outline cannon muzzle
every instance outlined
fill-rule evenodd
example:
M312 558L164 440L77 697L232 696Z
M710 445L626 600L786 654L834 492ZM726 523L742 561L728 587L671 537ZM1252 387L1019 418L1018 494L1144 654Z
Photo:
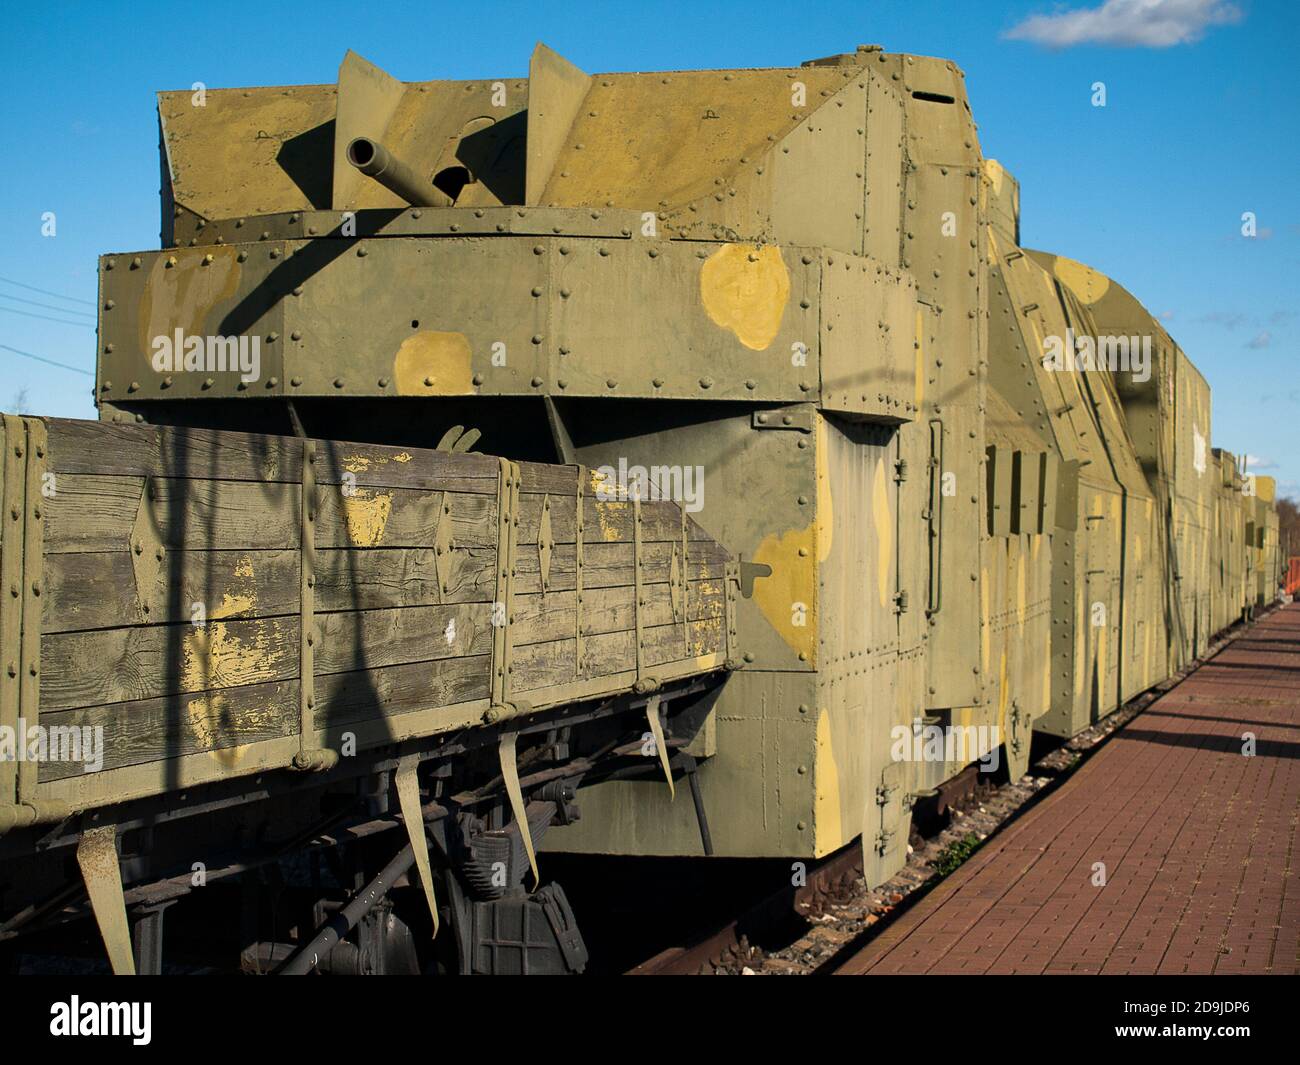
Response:
M451 198L432 184L431 180L423 178L411 167L397 158L378 142L366 137L357 137L349 143L346 153L348 161L362 173L372 178L413 206L430 207L449 206L454 203Z

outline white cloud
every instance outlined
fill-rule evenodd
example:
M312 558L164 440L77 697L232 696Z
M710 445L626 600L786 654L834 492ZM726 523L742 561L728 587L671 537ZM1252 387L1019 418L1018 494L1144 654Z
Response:
M1248 472L1272 469L1277 468L1278 464L1270 459L1248 454L1246 457L1246 468Z
M1030 16L1005 33L1007 38L1025 40L1056 48L1064 48L1082 44L1162 48L1194 42L1200 39L1208 27L1239 22L1243 16L1241 9L1229 0L1105 0L1100 7L1068 10L1055 14Z

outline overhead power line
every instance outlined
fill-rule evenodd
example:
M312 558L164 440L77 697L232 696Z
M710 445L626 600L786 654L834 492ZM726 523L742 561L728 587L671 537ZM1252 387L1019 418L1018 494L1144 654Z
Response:
M6 293L0 293L0 298L6 299L32 306L53 310L66 315L84 316L94 319L94 313L26 299L10 295Z
M0 350L5 350L26 358L89 376L93 376L92 372L83 368L64 363L0 343Z
M94 322L68 320L8 307L0 306L0 311L17 314L33 318L55 322L61 324L70 325L85 329L94 329Z
M52 297L94 307L96 302L77 297L69 296L6 278L0 276L0 282L12 285Z

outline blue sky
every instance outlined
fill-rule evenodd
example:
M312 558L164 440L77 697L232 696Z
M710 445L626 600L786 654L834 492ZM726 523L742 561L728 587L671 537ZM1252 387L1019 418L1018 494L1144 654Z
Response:
M332 82L349 46L403 80L525 75L530 49L540 39L588 71L791 65L866 43L954 59L965 71L985 154L1000 159L1021 181L1023 243L1080 259L1119 279L1156 313L1210 381L1214 396L1214 444L1260 457L1255 469L1278 476L1288 494L1300 497L1300 209L1300 111L1293 74L1300 37L1300 4L1288 0L1104 0L939 3L933 0L808 4L755 0L745 3L425 3L416 4L107 2L5 6L0 22L7 53L0 74L8 149L0 227L0 407L11 411L20 392L31 412L93 418L89 376L17 355L8 347L89 371L93 361L96 255L158 246L158 166L154 91L205 82L209 87ZM1258 237L1241 236L1242 213L1257 216ZM1107 107L1092 107L1092 84L1106 84ZM42 214L56 213L56 237L41 236Z

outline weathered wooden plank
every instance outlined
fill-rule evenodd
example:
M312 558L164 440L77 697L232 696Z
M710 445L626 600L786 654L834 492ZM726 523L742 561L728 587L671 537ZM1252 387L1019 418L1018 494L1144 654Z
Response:
M633 544L599 542L585 546L583 560L584 588L614 587L634 584ZM691 544L690 556L684 569L685 575L693 580L721 580L725 572L726 552L716 543ZM669 580L672 554L676 544L665 542L643 544L644 580L648 583L663 583ZM576 586L575 562L576 552L573 544L557 545L552 555L550 578L550 591L572 591ZM516 593L540 592L539 559L535 544L519 552L516 562Z
M655 666L725 651L725 617L715 616L688 623L687 629L687 655L681 654L682 634L680 625L657 626L646 631L647 646L645 660L648 665Z
M148 514L162 546L238 550L282 547L297 540L299 493L296 486L280 483L159 478L148 481ZM65 474L57 476L46 506L46 553L115 550L128 546L146 485L143 478Z
M150 480L149 514L165 548L240 549L275 548L297 541L299 494L294 485L171 479ZM487 495L429 492L406 489L355 488L338 485L320 488L316 547L423 547L433 545L444 503L451 507L452 543L462 547L493 547L496 498ZM57 490L47 506L47 552L120 550L128 543L145 485L142 479L69 475L58 477Z
M42 645L42 711L49 711L103 703L137 701L175 693L227 688L297 676L299 618L296 614L273 618L210 622L202 628L186 624L144 626L47 635ZM483 654L491 646L490 603L478 603L316 614L316 670L318 675L409 662Z
M129 550L58 553L46 556L47 619L44 628L46 634L123 626L127 622L160 624L195 620L198 608L209 621L296 613L298 590L298 554L296 550L262 551L170 551L164 556L151 587L143 590L151 609L145 614Z
M328 441L319 441L318 446L318 483L431 491L444 491L495 495L498 472L497 459L480 454L442 452L431 449L404 448L382 445Z
M83 728L102 729L103 770L211 751L213 758L231 770L238 767L242 745L290 735L296 731L298 694L296 680L220 690L176 695L125 704L117 703L41 714L41 723L52 740L58 735L52 729ZM60 779L87 771L83 761L46 761L39 766L40 781Z
M549 494L554 497L576 497L577 487L578 467L571 465L544 464L524 461L519 463L521 493L532 493Z
M576 591L564 591L546 594L525 594L517 597L513 609L515 646L561 639L574 634L576 623ZM634 589L628 585L623 587L584 590L583 615L583 635L593 635L634 629ZM690 592L690 621L722 616L726 607L720 581L692 581ZM646 626L671 625L674 621L669 584L645 585L647 602L644 608Z
M301 480L302 441L293 437L176 426L154 426L44 418L49 433L51 469L57 473L295 483ZM318 441L318 482L494 494L497 462L485 455L337 441Z
M453 547L447 556L447 590L442 592L437 573L437 557L432 547L424 548L324 549L317 552L317 609L324 611L429 605L440 603L489 602L494 592L495 552L489 547Z
M68 474L57 474L53 493L45 501L45 552L126 550L144 487L144 478Z
M230 769L237 768L243 745L290 735L297 726L297 685L293 679L43 713L40 722L47 729L102 728L103 770L207 751ZM446 706L487 697L489 656L476 655L390 665L371 658L368 669L318 675L315 727L328 728L436 706ZM521 649L517 671L521 691L572 680L572 639ZM630 632L593 636L584 659L587 675L598 676L626 671L635 662ZM674 624L646 629L649 662L678 661L681 657L681 629ZM712 621L691 625L695 653L706 654L720 649L721 623ZM83 761L45 761L40 767L40 780L60 779L86 771ZM415 611L376 612L397 615Z
M682 517L680 508L676 503L665 501L643 501L641 505L643 543L654 541L680 542ZM606 542L629 540L633 538L632 526L633 514L631 503L601 503L596 504L596 521L586 523L589 541L602 539ZM705 541L711 539L694 522L688 522L687 532L690 539Z
M155 698L179 692L193 692L282 680L296 676L298 657L298 617L210 622L203 629L186 623L46 635L43 639L41 655L41 712Z
M451 507L448 517L452 523L452 544L459 547L490 548L495 546L496 496L417 491L405 489L358 489L346 495L341 485L320 488L316 547L429 547L434 544L444 505Z
M392 666L364 671L332 674L316 678L315 728L323 729L485 698L489 695L490 656L482 655Z
M352 612L322 613L315 616L315 627L319 637L315 650L316 675L382 667L409 662L421 662L485 654L491 649L491 604L475 603Z
M585 513L584 543L602 543L633 542L632 503L601 501L588 497L584 499ZM642 504L642 543L660 541L681 543L681 513L676 503L665 501L649 501ZM575 507L573 498L552 498L550 513L553 540L558 544L575 542ZM522 494L520 500L519 544L537 544L544 494ZM712 541L694 522L688 522L688 535L692 541Z
M531 644L516 649L511 692L523 694L574 680L574 659L576 638ZM584 676L597 677L636 670L635 635L631 630L585 637L583 644L582 672ZM684 650L681 624L650 626L644 630L646 662L654 666L688 659ZM688 624L689 658L720 652L725 645L724 618L710 618Z
M145 614L129 550L47 554L45 588L47 600L45 634L120 627L126 622L157 624L193 621L197 603L209 620L278 616L298 612L298 551L168 551L159 567L151 588L144 590L151 609ZM322 611L355 610L461 602L487 602L492 594L494 554L483 548L453 548L447 556L447 593L440 591L434 549L329 549L317 552L317 609Z
M170 477L269 482L296 482L300 480L302 444L292 437L244 433L179 426L156 426L48 418L45 422L49 435L50 469L58 474L77 474L134 477Z

